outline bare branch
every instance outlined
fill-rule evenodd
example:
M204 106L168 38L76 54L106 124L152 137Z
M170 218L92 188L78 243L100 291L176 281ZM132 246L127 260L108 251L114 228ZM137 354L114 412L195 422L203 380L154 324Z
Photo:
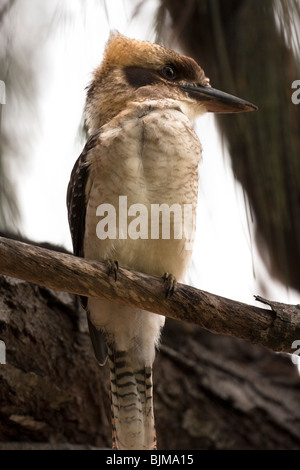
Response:
M80 258L67 254L31 245L0 237L0 273L57 290L90 297L102 298L122 304L128 305L176 319L192 323L215 333L238 337L264 346L272 350L291 353L295 352L292 348L293 341L300 340L300 306L293 306L264 300L259 297L256 299L269 305L272 310L260 308L231 300L205 292L183 284L178 284L176 291L171 298L166 298L162 279L120 267L117 282L112 276L108 277L105 264Z

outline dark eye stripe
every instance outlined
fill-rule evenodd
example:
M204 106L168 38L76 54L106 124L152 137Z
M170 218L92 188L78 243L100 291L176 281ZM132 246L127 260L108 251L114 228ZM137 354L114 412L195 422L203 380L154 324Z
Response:
M157 71L152 69L141 68L139 67L129 66L124 68L125 76L127 81L132 88L137 88L149 85L151 85L160 81L160 78Z
M193 82L198 82L199 78L191 60L189 59L184 59L180 62L167 64L158 70L133 66L124 67L124 72L127 83L135 89L161 82L163 79L167 79L168 81L185 80Z

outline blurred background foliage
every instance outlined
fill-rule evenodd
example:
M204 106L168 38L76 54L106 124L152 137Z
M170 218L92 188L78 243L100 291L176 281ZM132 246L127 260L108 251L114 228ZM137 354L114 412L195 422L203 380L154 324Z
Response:
M62 26L66 17L64 8L55 11L49 18L47 2L40 2L33 8L28 9L28 3L17 0L0 0L0 78L6 85L6 104L2 106L2 113L0 140L0 230L8 230L12 232L18 232L22 216L20 212L18 196L18 186L22 184L22 174L26 169L26 165L30 158L36 137L39 133L39 98L42 85L40 72L43 67L43 56L48 38L57 28ZM27 30L27 25L31 23L32 27ZM23 34L19 33L23 28Z
M265 0L258 2L251 0L158 0L157 16L153 19L158 41L170 47L179 48L185 53L195 58L203 67L213 86L251 101L259 106L259 112L234 116L229 120L221 116L217 117L218 126L224 141L228 147L235 177L241 183L250 202L251 211L249 215L254 221L256 232L256 241L263 259L271 274L288 286L300 291L300 106L296 106L291 102L293 80L300 79L299 66L299 25L300 9L298 0ZM63 28L66 20L64 1L58 6L54 17L49 18L46 2L40 2L40 37L28 38L22 48L15 46L14 33L6 22L9 11L16 10L22 0L0 0L0 79L6 82L7 100L12 104L2 124L0 155L0 230L17 230L22 216L19 211L16 189L21 179L11 174L10 159L18 159L21 166L30 152L38 120L37 104L39 85L37 70L41 63L40 49L43 42L57 28ZM139 16L142 9L149 0L136 2L135 16ZM15 126L21 127L23 138L16 141L14 134ZM83 1L81 15L84 15L85 3ZM98 0L107 9L107 2ZM20 17L19 28L23 24Z
M271 273L286 285L300 290L300 106L295 106L291 100L292 93L291 85L299 76L299 45L300 5L298 0L265 0L261 2L250 0L191 0L184 2L177 0L161 0L156 22L159 39L171 45L175 41L182 47L186 54L194 57L203 67L207 75L213 77L213 86L249 100L259 106L259 112L248 115L236 115L229 120L220 116L216 118L223 138L228 146L235 177L240 181L249 199L256 228L257 243L262 257Z

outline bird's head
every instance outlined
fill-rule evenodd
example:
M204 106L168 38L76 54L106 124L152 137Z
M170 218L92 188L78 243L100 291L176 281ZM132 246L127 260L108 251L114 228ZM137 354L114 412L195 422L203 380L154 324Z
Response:
M112 32L108 41L102 63L94 72L93 79L88 89L86 107L86 121L90 133L92 133L119 113L129 102L136 101L167 99L175 100L184 112L192 119L205 112L224 113L232 113L252 111L257 109L255 105L211 87L209 81L201 67L192 59L167 48L149 42L130 39L116 32Z

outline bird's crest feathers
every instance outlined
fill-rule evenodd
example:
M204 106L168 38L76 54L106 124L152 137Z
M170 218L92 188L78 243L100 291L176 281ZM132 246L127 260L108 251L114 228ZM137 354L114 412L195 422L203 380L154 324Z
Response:
M190 75L195 75L198 82L205 86L209 86L209 80L200 66L191 58L180 54L170 49L148 41L141 41L125 37L115 30L111 32L105 48L104 57L101 66L96 70L95 77L97 80L97 75L104 75L112 68L116 67L121 68L133 66L135 67L159 69L164 65L174 63L178 64L182 68L188 71Z

